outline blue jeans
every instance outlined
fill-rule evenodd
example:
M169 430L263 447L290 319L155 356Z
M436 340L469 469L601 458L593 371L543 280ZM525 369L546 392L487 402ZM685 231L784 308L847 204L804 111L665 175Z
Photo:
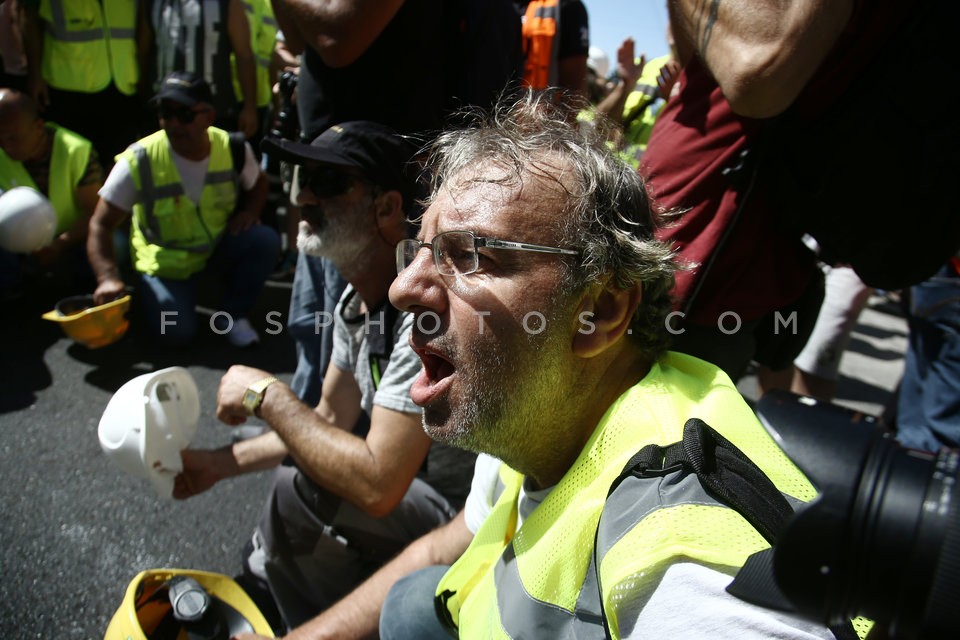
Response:
M453 637L442 624L437 616L434 601L437 585L449 568L448 566L431 566L412 573L395 583L388 594L381 611L379 631L381 640L448 640Z
M217 315L217 330L223 332L237 320L247 317L255 304L266 280L275 266L280 249L280 238L273 228L263 225L256 225L236 235L225 232L203 270L184 280L178 280L142 274L136 297L150 331L166 346L178 346L189 342L196 333L199 324L196 311L198 280L212 276L222 276L225 286L218 310L226 313Z
M316 406L319 401L323 378L331 356L333 337L333 316L336 305L346 285L345 281L332 263L324 259L301 254L297 262L292 288L289 312L288 331L295 341L297 356L297 366L291 382L291 388L298 398L310 406Z
M897 421L897 439L908 447L935 451L944 446L960 447L960 278L952 266L947 265L930 279L911 288L911 306L908 320L910 330L899 399Z

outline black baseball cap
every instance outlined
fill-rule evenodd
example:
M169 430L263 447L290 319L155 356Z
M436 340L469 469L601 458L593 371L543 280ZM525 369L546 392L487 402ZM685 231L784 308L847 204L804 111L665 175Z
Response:
M261 147L263 152L278 159L301 165L321 164L357 168L382 189L400 191L404 200L404 209L408 209L416 193L416 185L409 163L415 151L415 147L409 140L383 124L369 121L351 121L332 126L320 134L310 144L273 137L264 138Z
M207 82L193 73L184 71L173 71L162 79L158 93L154 96L153 101L169 100L183 105L192 107L200 103L212 104L212 92Z

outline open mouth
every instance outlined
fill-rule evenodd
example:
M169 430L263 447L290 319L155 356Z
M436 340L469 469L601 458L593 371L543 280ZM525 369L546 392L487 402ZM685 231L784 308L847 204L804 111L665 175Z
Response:
M432 349L424 347L414 347L415 351L422 361L423 368L411 387L411 398L418 406L424 406L435 400L448 389L456 369L452 362Z

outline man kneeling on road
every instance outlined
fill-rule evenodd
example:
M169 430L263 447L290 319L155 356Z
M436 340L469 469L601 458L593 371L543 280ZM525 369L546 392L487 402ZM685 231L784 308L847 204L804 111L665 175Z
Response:
M667 351L666 319L676 266L669 249L652 238L657 223L641 179L590 133L577 131L540 97L503 108L489 125L442 134L433 149L434 190L417 239L402 240L396 249L399 273L390 290L391 302L416 316L410 342L424 364L410 395L424 410L424 427L433 439L483 453L478 459L466 507L453 521L420 539L341 602L287 638L359 638L379 634L384 638L598 638L605 637L790 638L831 637L827 628L741 601L724 590L748 556L770 544L741 514L705 492L696 474L668 469L664 477L626 478L608 499L612 484L636 452L647 445L666 446L686 438L695 417L736 445L773 481L766 484L777 501L812 499L815 490L771 439L724 372L703 361ZM711 430L699 428L704 443L720 443Z
M207 489L222 478L278 466L288 455L294 462L277 468L274 485L246 563L247 577L266 582L287 626L294 626L324 610L417 537L450 520L467 492L473 456L459 458L464 469L459 486L435 483L436 472L449 470L430 463L418 478L432 445L422 429L420 409L410 400L410 388L421 366L408 340L414 316L397 311L386 298L396 272L393 247L409 235L408 215L414 208L416 187L407 164L413 151L406 141L384 125L359 121L333 126L308 144L268 139L263 146L270 154L298 165L294 188L302 216L299 244L307 253L331 259L349 283L335 312L332 359L323 381L320 401L315 410L299 401L288 386L266 372L239 365L230 368L220 383L217 416L229 425L241 425L252 413L263 419L273 430L215 451L183 451L184 472L176 479L174 497L185 498ZM353 432L363 412L369 416L369 433Z
M93 296L98 305L122 295L125 287L114 251L113 232L123 221L132 216L130 235L133 265L139 276L138 301L151 334L164 345L177 346L189 342L197 331L197 279L206 274L226 277L226 289L212 323L234 346L247 347L260 339L247 318L275 264L280 248L279 236L272 228L258 224L269 187L248 143L232 141L226 131L212 126L216 117L210 85L192 73L174 72L165 78L155 99L162 129L131 145L120 156L102 188L90 225L87 253L99 283Z

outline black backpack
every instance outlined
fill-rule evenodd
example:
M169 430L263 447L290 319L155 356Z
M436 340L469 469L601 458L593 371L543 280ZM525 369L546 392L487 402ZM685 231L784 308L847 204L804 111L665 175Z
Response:
M960 249L960 199L954 188L960 173L960 133L956 102L948 97L960 75L960 61L952 30L960 14L960 6L952 0L926 0L883 46L878 56L823 116L807 121L790 109L768 126L759 158L761 183L768 184L776 207L793 232L808 233L818 241L824 262L851 265L866 284L893 291L928 279Z

